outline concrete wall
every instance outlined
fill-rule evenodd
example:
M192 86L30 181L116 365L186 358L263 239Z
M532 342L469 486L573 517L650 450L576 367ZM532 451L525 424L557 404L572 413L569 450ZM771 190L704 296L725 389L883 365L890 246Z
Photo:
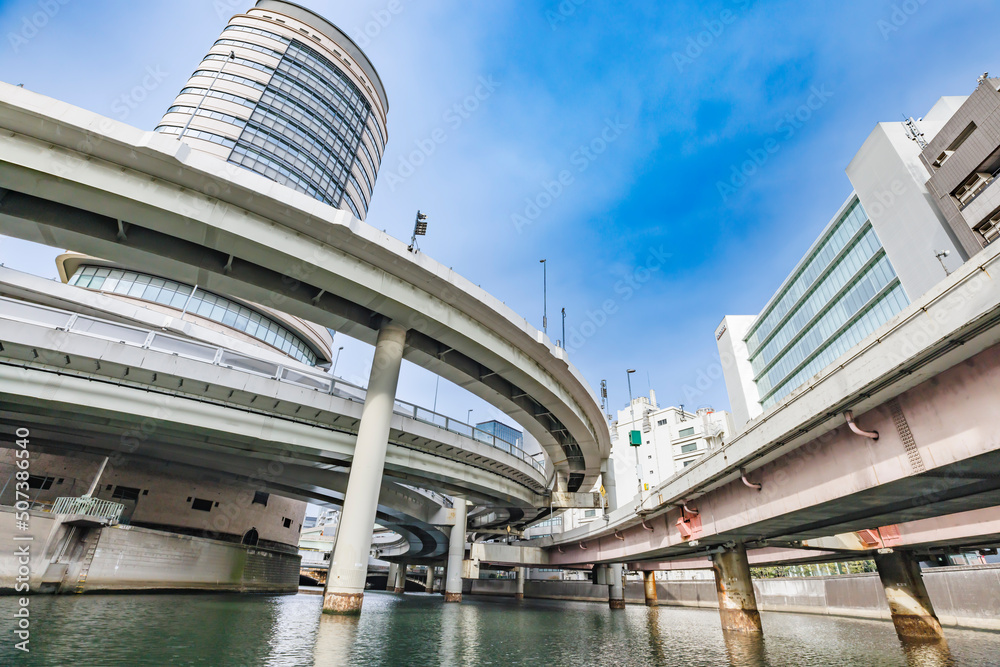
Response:
M760 579L753 581L759 610L845 616L889 620L889 613L883 589L876 573L828 577ZM936 568L923 571L925 584L939 619L944 626L1000 630L1000 564L968 567ZM717 597L714 580L701 581L657 581L657 593L659 605L717 608ZM529 581L525 585L525 597L600 602L608 602L608 588L588 582L560 581ZM482 595L514 596L515 580L474 580L465 592ZM626 602L644 603L642 583L629 581L626 586Z
M82 592L141 590L187 590L265 593L295 593L298 588L300 556L219 541L127 526L88 529L90 537L70 548L60 548L70 527L59 525L57 518L42 512L30 512L30 532L15 531L14 515L9 508L0 508L0 540L12 545L14 535L31 535L30 588L32 592L74 592L90 540L96 538L97 543ZM12 549L0 554L0 595L13 593L18 566Z
M168 462L145 462L135 457L117 462L112 457L101 477L94 496L124 504L123 520L166 530L173 528L203 532L212 537L228 535L237 540L252 527L257 529L260 540L297 547L307 503L270 494L266 504L253 503L255 488L234 478ZM99 468L101 459L93 456L65 456L32 451L30 471L32 475L54 478L49 490L31 489L29 495L34 502L50 503L60 496L78 496L86 492ZM15 450L0 445L0 505L13 505L15 485L3 483L15 473ZM112 498L116 486L139 488L141 494L136 502ZM194 498L212 501L213 505L209 511L193 509ZM290 520L289 526L284 526L284 519Z

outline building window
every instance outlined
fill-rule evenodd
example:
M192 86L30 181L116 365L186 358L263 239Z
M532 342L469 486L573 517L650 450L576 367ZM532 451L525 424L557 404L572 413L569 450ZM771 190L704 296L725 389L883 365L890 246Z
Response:
M256 491L253 499L251 504L261 504L267 507L269 497L269 493L266 492Z
M193 510L197 510L201 511L210 512L213 506L213 502L209 500L194 498L191 506Z
M1000 209L997 209L983 222L976 226L975 231L980 234L985 244L988 245L1000 237Z
M592 509L589 509L585 511L585 517L595 517L596 515L596 510Z
M695 461L693 460L688 460L683 462L683 467L685 467L685 468L692 464Z
M141 491L139 488L126 487L122 486L116 486L112 494L112 499L117 500L126 500L137 501Z
M668 423L668 419L662 419L657 421L657 425L659 426L663 426L667 424Z
M690 444L685 444L681 446L681 453L689 453L698 450L698 443L688 443Z
M44 490L50 489L55 478L43 476L29 475L27 480L29 488Z
M282 522L284 528L289 528L291 525L291 519L289 518L283 518Z
M694 427L688 427L679 431L678 436L682 438L694 435Z

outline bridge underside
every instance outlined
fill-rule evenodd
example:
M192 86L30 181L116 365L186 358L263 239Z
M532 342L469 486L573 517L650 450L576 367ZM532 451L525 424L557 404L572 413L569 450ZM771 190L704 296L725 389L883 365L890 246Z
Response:
M837 546L824 538L857 531L891 533L897 524L908 525L1000 506L1000 435L995 416L995 397L1000 395L1000 345L994 345L855 418L865 429L879 432L878 441L855 434L844 424L749 473L749 483L762 485L759 491L738 479L691 499L688 504L698 515L676 508L646 516L642 522L593 539L565 543L550 552L550 563L566 565L599 562L634 562L697 558L730 543L745 543L750 549L761 547L791 548ZM995 544L998 525L977 519L962 533L935 539L934 532L925 530L919 542L927 546L967 545L971 547Z

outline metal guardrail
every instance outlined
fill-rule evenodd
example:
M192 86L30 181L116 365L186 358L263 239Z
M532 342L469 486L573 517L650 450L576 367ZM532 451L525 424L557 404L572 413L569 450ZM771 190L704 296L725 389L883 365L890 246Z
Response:
M60 497L56 499L51 512L55 514L81 515L107 519L113 524L117 524L124 509L123 504L87 496L80 497Z
M0 318L17 320L154 350L261 376L354 401L364 401L367 389L329 375L305 371L218 347L163 333L126 325L63 310L0 297ZM408 402L395 400L394 413L414 419L475 440L519 458L544 474L544 464L529 456L518 446L490 433L465 423Z

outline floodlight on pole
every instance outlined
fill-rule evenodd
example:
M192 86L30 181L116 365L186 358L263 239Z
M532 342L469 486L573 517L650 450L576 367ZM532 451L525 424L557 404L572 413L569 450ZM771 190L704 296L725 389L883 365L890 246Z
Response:
M410 244L407 251L414 252L419 249L416 242L417 236L426 236L428 224L427 219L427 215L418 210L416 214L415 222Z

